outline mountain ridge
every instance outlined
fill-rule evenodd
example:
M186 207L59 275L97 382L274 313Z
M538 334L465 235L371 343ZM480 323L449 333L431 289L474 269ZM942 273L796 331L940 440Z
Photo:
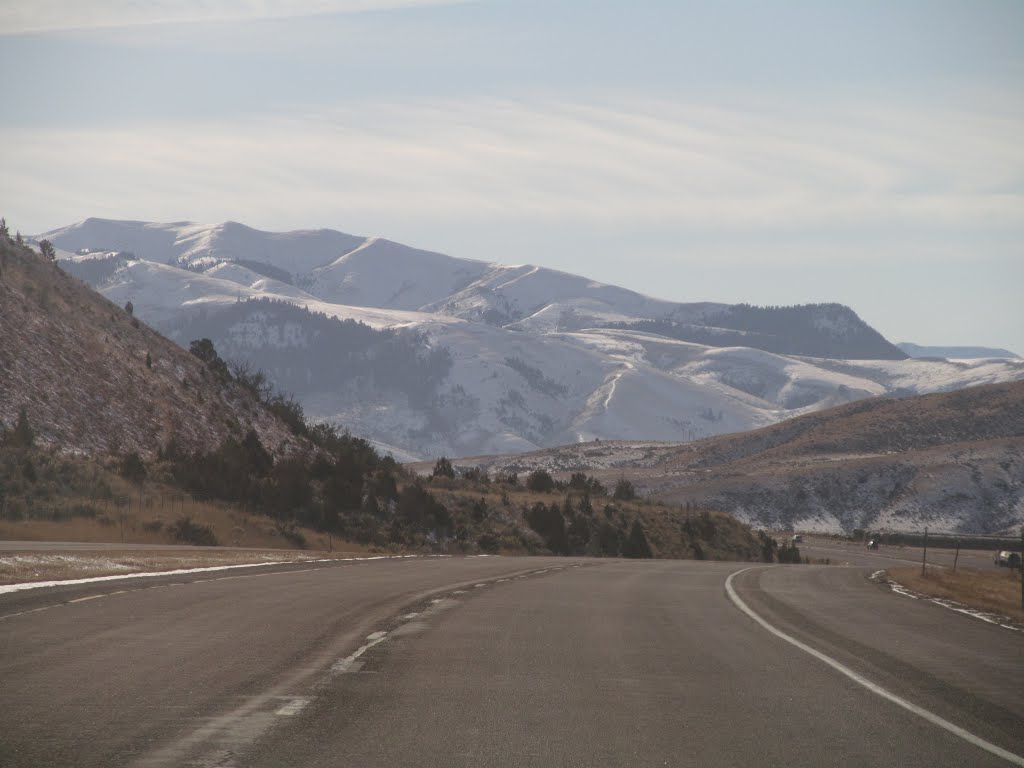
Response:
M51 233L64 269L81 277L120 306L132 300L138 314L184 346L194 338L209 337L225 358L246 360L280 378L273 383L297 394L308 416L347 428L403 459L524 450L596 438L688 440L765 426L795 415L866 397L887 394L907 395L1024 378L1024 361L947 361L907 359L849 309L836 304L771 309L703 302L689 304L668 302L571 274L532 265L504 265L445 256L378 238L359 238L327 230L267 234L241 225L148 224L91 219ZM446 348L452 364L445 379L432 378L430 397L417 388L413 398L367 369L340 389L316 384L337 379L339 327L349 320L416 338L423 354ZM817 358L833 341L862 357L865 338L884 360ZM700 342L645 331L644 323L700 331ZM157 242L156 255L125 250L150 238ZM296 306L289 315L262 302ZM369 335L383 352L392 341ZM288 271L288 264L309 268L303 272ZM392 371L391 378L409 376L409 371ZM295 347L285 354L280 339ZM778 339L791 345L780 353Z

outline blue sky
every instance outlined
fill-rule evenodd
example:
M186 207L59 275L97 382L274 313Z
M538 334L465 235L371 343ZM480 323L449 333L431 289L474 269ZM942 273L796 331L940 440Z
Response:
M559 268L679 301L717 300L772 304L837 301L849 304L890 339L928 344L987 344L1024 352L1024 7L1021 2L535 2L531 0L456 3L404 0L106 0L0 1L0 215L25 232L39 232L90 216L157 220L240 221L265 229L325 227L386 237L459 256Z

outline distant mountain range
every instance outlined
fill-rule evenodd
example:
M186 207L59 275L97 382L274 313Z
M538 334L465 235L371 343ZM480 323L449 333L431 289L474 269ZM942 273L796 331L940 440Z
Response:
M951 532L1017 534L1024 519L1024 381L900 399L874 398L810 414L747 433L719 436L687 444L606 441L559 447L531 453L462 459L459 467L481 467L493 473L544 469L554 473L586 472L608 483L626 475L649 497L726 511L756 527L851 533L853 529Z
M262 367L277 387L294 393L311 417L329 420L371 440L401 460L520 451L599 438L686 441L766 426L794 416L875 395L904 396L1024 378L1024 360L915 360L882 337L847 307L831 304L768 308L710 303L680 303L657 299L574 275L530 265L511 266L445 256L378 238L363 238L328 230L268 233L237 224L154 223L89 219L42 235L57 246L61 265L120 306L131 300L137 315L186 347L195 338L211 338L221 356Z
M899 349L912 358L926 358L965 359L971 360L989 358L1020 359L1020 356L1006 349L975 346L923 346L907 342L896 344Z

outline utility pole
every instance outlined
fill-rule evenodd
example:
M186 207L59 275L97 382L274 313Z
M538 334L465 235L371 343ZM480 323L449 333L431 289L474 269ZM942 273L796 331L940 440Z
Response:
M926 525L924 532L924 545L923 549L922 570L922 576L925 576L926 571L927 555L928 529Z
M1021 606L1024 611L1024 526L1022 526L1021 533L1021 559L1019 568L1021 579Z
M956 548L954 561L953 568L953 572L956 573L958 559L960 548L960 538L958 537L956 541Z

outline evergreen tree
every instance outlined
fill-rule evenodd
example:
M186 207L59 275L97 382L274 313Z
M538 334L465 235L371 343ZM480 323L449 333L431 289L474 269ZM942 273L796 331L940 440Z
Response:
M23 405L19 411L18 419L13 430L7 434L6 439L7 444L13 447L22 448L30 448L34 445L35 435L30 425L26 409Z
M10 235L8 226L5 218L0 217L0 237L6 239L10 239Z
M43 238L39 244L41 254L50 261L56 261L56 255L55 248L49 240Z
M537 492L547 493L553 490L555 486L554 480L548 472L542 469L537 469L529 474L526 481L526 487L530 490Z
M450 460L443 456L438 459L432 472L431 477L445 477L453 479L455 478L455 470Z
M643 527L638 518L634 522L622 552L623 556L629 558L650 558L653 556Z
M628 480L621 478L616 485L613 494L613 498L616 500L630 500L636 498L636 491L634 485Z
M133 452L125 456L121 464L121 475L126 479L135 484L141 484L145 479L147 475L147 470L138 453Z

